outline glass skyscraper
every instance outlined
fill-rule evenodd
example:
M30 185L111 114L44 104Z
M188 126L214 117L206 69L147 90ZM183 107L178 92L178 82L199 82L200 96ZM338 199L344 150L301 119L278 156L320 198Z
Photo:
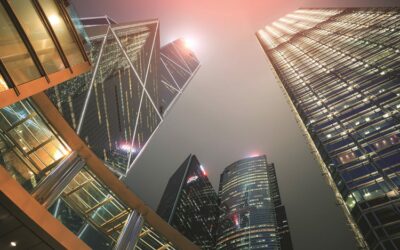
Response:
M161 83L159 91L160 91L160 109L163 114L167 112L171 105L177 95L181 94L191 79L200 67L199 61L193 52L185 44L184 39L178 39L160 48L160 71Z
M185 236L203 249L215 249L215 239L218 217L218 196L208 179L207 174L204 168L200 163L195 155L189 155L188 157L177 170L170 179L158 206L157 212L161 217Z
M323 173L342 207L358 241L360 247L374 249L400 249L400 202L399 197L400 175L399 125L400 93L399 75L400 71L400 10L396 8L351 8L347 9L299 9L257 32L257 36L267 56L279 83L322 169Z
M265 155L247 158L238 161L225 168L221 175L219 188L220 208L216 249L220 250L231 249L292 249L291 240L285 210L280 201L280 196L273 164L268 163Z
M158 20L145 22L118 24L107 16L81 19L84 28L89 37L91 47L87 50L94 65L92 71L47 91L48 95L67 121L88 144L98 157L104 160L113 172L120 176L125 176L132 167L135 159L145 146L163 120L166 111L181 94L184 86L196 72L190 70L195 66L194 71L200 65L192 51L186 49L180 39L162 47L160 52L159 25ZM187 64L194 66L188 70ZM182 84L178 86L175 81Z

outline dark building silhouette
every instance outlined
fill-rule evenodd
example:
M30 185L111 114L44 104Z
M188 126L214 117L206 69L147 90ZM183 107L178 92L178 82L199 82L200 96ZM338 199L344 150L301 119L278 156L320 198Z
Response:
M278 81L291 106L312 150L320 164L323 172L345 214L361 249L400 249L400 198L399 194L400 180L400 152L399 148L400 70L400 8L349 8L347 9L300 9L282 18L258 32L257 36L267 56Z
M288 224L284 207L281 203L274 166L268 163L265 155L247 158L238 161L225 168L221 175L219 188L220 208L220 212L218 226L217 249L293 249L290 236Z
M207 174L195 155L189 155L188 157L177 170L170 179L168 183L158 207L157 212L161 217L185 236L194 243L204 249L215 249L215 236L217 227L218 213L218 196L208 179Z

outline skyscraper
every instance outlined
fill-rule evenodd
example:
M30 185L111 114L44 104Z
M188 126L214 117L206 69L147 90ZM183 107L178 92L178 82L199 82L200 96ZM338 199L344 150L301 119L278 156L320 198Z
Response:
M220 210L218 229L217 249L292 249L292 247L286 215L285 210L280 201L280 196L273 164L268 163L265 155L247 158L238 161L225 168L221 175L219 188Z
M47 91L48 95L67 121L88 144L98 157L104 160L113 172L120 176L125 176L132 167L135 159L140 153L163 120L164 116L164 111L168 109L172 101L179 97L183 90L183 86L177 86L168 79L181 77L177 69L165 70L165 65L160 58L159 24L158 20L142 22L119 24L107 16L81 19L91 44L88 53L94 64L94 69L88 73ZM199 65L195 56L177 40L163 47L162 51L169 51L172 45L176 56L179 60L171 56L169 63L173 64L185 73L190 70L184 68L180 64L192 63L196 59L196 70ZM184 75L179 79L185 85L195 72L190 71L190 74Z
M57 91L53 89L46 91L55 101L65 101L72 105L70 93L89 92L88 88L103 95L103 103L97 98L96 109L87 115L97 116L106 109L106 101L126 101L131 97L137 99L135 86L143 86L139 81L116 93L121 79L135 73L135 79L147 79L140 94L140 98L147 98L156 92L158 81L155 73L158 63L145 67L153 58L155 34L150 32L152 24L158 27L158 20L134 24L120 25L115 28L92 25L91 33L78 29L82 27L68 1L35 0L31 1L0 1L0 17L7 39L0 41L0 63L7 63L0 70L5 98L0 101L0 248L43 249L152 249L197 249L199 248L165 222L115 176L106 165L93 144L88 143L89 137L81 138L68 122L73 122L73 114L63 116L59 111L64 103L52 102L43 91L58 84ZM145 120L141 123L152 128L152 117L159 114L149 99L140 103L153 109L144 114L144 109L137 108L138 116ZM114 61L103 69L99 65L99 60L93 62L92 72L84 73L91 68L88 59L98 58L96 53L106 61ZM94 71L102 72L98 76L109 84L92 86L92 78L86 78ZM143 37L153 36L153 42L130 36L142 32ZM98 131L97 137L103 136L102 123L91 128ZM95 34L102 39L102 48L96 47ZM108 120L101 120L107 124L106 132L122 132L109 127ZM129 112L125 108L136 108L120 104L121 112ZM130 59L121 57L117 60L114 56L130 54ZM101 113L116 118L117 113ZM18 79L24 84L14 86ZM126 43L127 50L119 50ZM142 43L144 50L136 50ZM117 42L114 34L120 34ZM114 98L111 94L117 95L122 99ZM134 71L131 63L136 65ZM90 56L85 55L85 49Z
M193 52L186 45L184 39L178 39L161 47L160 52L160 70L161 84L159 89L160 95L160 109L163 114L167 112L174 100L176 100L176 96L179 96L185 88L200 66L199 61Z
M360 247L374 249L400 249L400 204L399 199L400 173L399 128L400 88L399 82L400 64L400 12L398 8L387 9L381 8L352 8L348 9L300 9L286 16L256 33L276 75L278 82L287 98L329 184L333 189L339 203L342 207L359 243Z
M111 169L119 175L125 175L132 161L162 120L162 116L158 110L158 96L159 76L158 72L159 60L159 24L158 20L125 24L101 23L99 18L83 19L88 25L84 26L91 43L88 53L94 65L92 71L47 91L48 95L67 121L88 144L98 157L104 160ZM88 20L96 21L96 26Z
M195 155L189 155L187 158L177 170L170 179L168 183L158 207L157 212L161 217L185 236L203 249L215 249L215 236L217 227L218 215L218 196L208 179L207 174Z

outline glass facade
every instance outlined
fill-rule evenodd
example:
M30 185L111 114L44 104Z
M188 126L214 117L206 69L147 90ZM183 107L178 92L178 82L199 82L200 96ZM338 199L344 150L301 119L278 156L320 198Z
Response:
M84 161L78 156L79 161L66 161L62 163L63 159L72 154L70 147L64 142L45 118L34 106L32 100L25 100L14 104L0 110L0 165L30 193L34 193L40 185L46 182L46 177L52 176L54 180L55 169L64 168L64 172L54 186L54 192L58 192L60 183L67 177L69 170L79 166L75 162ZM60 194L51 194L59 197L50 207L48 211L66 227L89 246L94 249L113 249L120 238L129 216L137 211L126 204L101 180L93 173L88 165L84 164L81 168L61 190ZM175 249L174 244L169 241L150 224L146 222L144 226L135 224L140 233L137 237L133 236L135 240L136 249Z
M33 107L29 101L21 101L5 108L0 109L0 164L4 166L10 173L30 193L33 189L49 172L60 160L70 153L70 149L47 122Z
M372 249L397 249L400 245L400 204L399 197L400 175L399 127L400 91L399 79L400 65L400 32L398 28L400 24L400 9L369 8L363 9L352 8L348 9L300 9L280 19L256 34L266 53L311 145L320 163L346 214L361 247L368 247Z
M104 160L113 172L120 176L124 176L133 165L134 160L144 147L163 119L164 112L182 92L183 85L187 83L195 72L187 68L188 73L180 80L181 86L176 86L172 76L179 75L178 71L172 69L168 71L160 59L158 20L142 23L118 24L106 17L96 18L86 18L82 20L89 36L91 46L87 50L89 56L94 64L93 70L47 91L47 94L69 123L90 146L97 156ZM170 55L169 50L174 49L175 54L169 56L175 60L173 56L186 59L185 64L190 64L192 68L199 65L193 53L187 50L179 39L161 48L161 58L167 58L163 53Z
M178 169L170 179L165 190L158 207L157 212L161 217L185 236L194 243L204 249L215 249L215 236L217 227L218 213L218 196L208 179L207 174L204 168L199 162L195 155L190 155Z
M71 126L76 129L80 136L84 139L99 158L103 159L112 170L119 175L125 175L131 163L160 123L162 119L157 109L158 105L158 75L159 41L158 20L147 23L139 23L116 26L108 30L109 25L86 26L86 31L90 38L91 46L87 52L95 65L92 71L78 77L47 91L48 95Z
M18 96L20 90L18 86L46 76L46 81L50 83L55 82L59 83L72 77L68 75L65 79L59 80L47 76L78 64L89 66L84 52L81 48L82 44L70 19L69 15L65 11L65 6L54 0L26 1L22 0L6 0L1 2L0 7L0 27L2 35L0 39L0 71L3 76L0 80L0 93L13 87Z
M62 193L59 200L54 203L50 210L54 216L58 219L68 228L76 234L90 246L94 249L110 249L114 246L129 215L132 210L130 209L117 198L115 194L108 189L88 168L83 168L73 179L67 186Z
M220 212L218 224L218 236L216 249L292 249L287 222L286 215L282 216L277 215L277 211L282 214L277 206L281 206L279 192L274 167L268 163L265 156L256 156L258 157L247 158L237 161L226 168L221 175L219 191L220 205ZM288 244L282 244L283 241ZM285 229L287 233L285 236Z
M178 39L163 46L160 51L160 73L161 83L159 88L160 96L160 110L164 115L178 95L180 95L190 80L196 72L200 65L199 61L193 52L185 44L184 39Z

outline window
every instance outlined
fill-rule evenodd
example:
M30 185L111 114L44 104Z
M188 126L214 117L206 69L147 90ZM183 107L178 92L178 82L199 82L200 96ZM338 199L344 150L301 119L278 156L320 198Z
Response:
M56 3L52 0L39 0L39 2L56 35L63 50L71 66L84 62L81 52L73 36L65 23L61 13L60 12L59 8Z
M2 160L6 170L25 187L29 192L44 176L45 172L65 156L69 154L70 150L57 136L48 126L44 120L37 114L27 101L23 101L4 108L0 110L0 163Z
M17 85L36 79L40 77L40 75L30 56L26 47L25 46L16 29L9 18L8 15L2 5L0 5L0 22L1 26L0 47L0 58L14 83ZM0 75L0 92L8 89L3 77Z
M21 0L8 0L8 1L22 26L37 54L39 59L47 73L52 73L61 70L65 68L63 63L57 50L52 40L34 7L31 1Z

